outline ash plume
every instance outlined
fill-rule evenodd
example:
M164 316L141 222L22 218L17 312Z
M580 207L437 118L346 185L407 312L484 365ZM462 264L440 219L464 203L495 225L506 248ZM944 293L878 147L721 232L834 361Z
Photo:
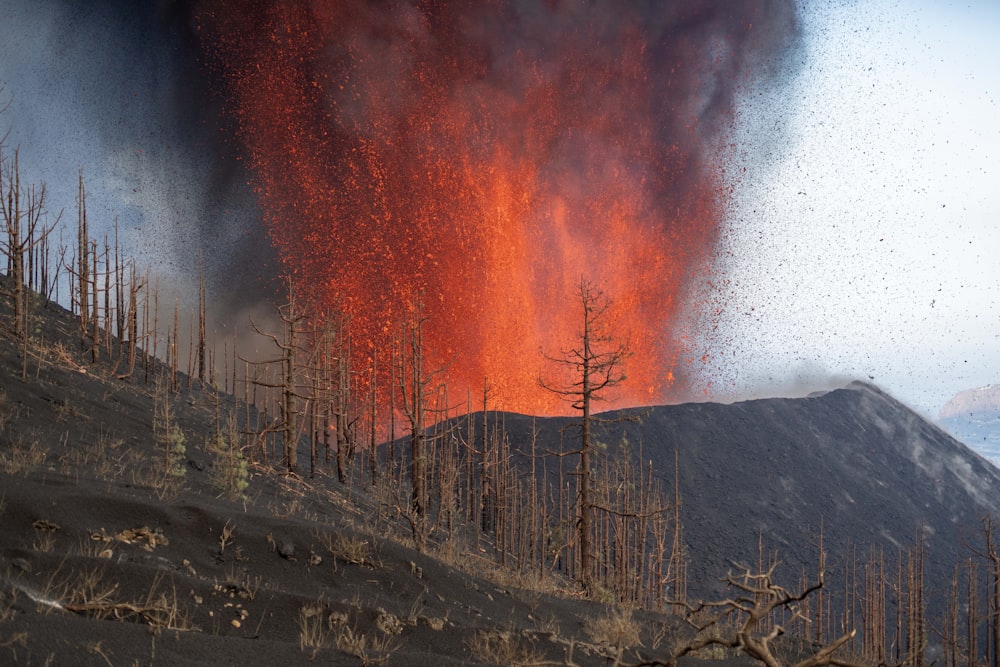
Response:
M264 287L278 273L295 276L308 298L320 307L345 306L370 356L385 348L408 299L420 293L429 303L431 360L450 367L460 386L481 386L483 376L492 378L509 409L554 411L536 389L542 347L551 353L575 335L571 286L583 276L603 286L616 304L616 330L629 340L639 360L629 370L632 385L617 404L661 402L686 395L697 367L688 336L724 213L726 141L741 94L789 75L788 58L801 41L795 2L488 2L282 2L193 0L150 4L61 2L47 10L44 44L80 82L62 110L93 130L105 156L99 172L111 198L120 193L133 243L158 259L168 258L178 275L192 276L203 248L212 291L238 312L269 299Z

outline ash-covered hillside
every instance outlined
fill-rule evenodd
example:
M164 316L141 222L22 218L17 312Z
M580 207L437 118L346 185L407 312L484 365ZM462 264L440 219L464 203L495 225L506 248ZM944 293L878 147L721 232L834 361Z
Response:
M416 544L404 437L393 458L378 444L379 483L370 481L364 450L355 451L352 473L342 484L329 464L288 474L276 456L241 466L256 450L239 446L239 433L219 443L220 414L235 401L181 377L173 394L165 382L144 382L145 369L125 374L113 355L81 349L78 321L50 303L35 309L28 348L0 334L0 659L16 664L197 664L322 661L328 664L606 664L617 655L637 664L672 664L695 638L683 606L671 608L671 591L637 591L647 610L616 604L615 589L595 588L586 600L566 554L572 537L575 457L549 455L574 449L574 419L491 413L458 419L468 430L428 428L435 449L426 545ZM938 620L954 565L969 559L964 537L977 544L980 516L997 512L1000 473L976 454L873 386L858 384L804 399L767 399L727 405L704 402L601 414L594 467L634 456L672 498L675 470L679 479L689 601L731 597L720 581L735 562L758 568L758 543L782 560L780 583L798 591L815 579L820 525L828 558L824 592L830 610L825 641L866 621L856 616L841 622L845 561L862 562L870 546L884 551L888 579L922 530L928 619ZM477 501L489 491L475 471L486 448L469 435L501 432L505 443L522 453L535 451L536 474L553 475L556 460L564 463L561 507L535 494L527 467L501 478L511 507L502 524L483 525ZM796 615L781 651L787 659L816 648L797 642L811 625ZM889 606L882 632L899 646L920 628L892 633ZM615 549L620 543L601 534L607 525L594 529L598 549ZM150 379L167 379L167 366L151 363ZM168 404L176 430L163 430L163 406ZM884 662L884 654L870 647L864 664ZM865 651L863 631L844 653ZM742 645L735 639L720 654L732 659ZM247 487L226 485L227 471L246 482ZM308 461L308 438L301 438L301 458ZM645 571L654 589L662 572ZM6 302L0 299L0 319L10 319ZM634 551L623 559L629 566L641 562ZM530 551L537 543L556 552ZM539 505L557 514L540 516Z
M757 564L759 541L792 572L815 571L821 527L829 572L841 571L849 554L861 556L874 546L893 558L914 545L921 529L925 538L926 580L930 586L950 579L955 564L969 557L965 541L978 533L982 516L1000 509L1000 472L978 454L873 385L856 382L844 388L804 398L755 400L731 404L694 403L604 414L604 419L621 420L599 428L599 438L610 453L625 438L631 451L654 463L654 471L672 488L675 453L678 461L684 532L691 563L690 582L694 595L711 593L734 561ZM526 442L533 424L538 433L536 448L557 448L568 438L567 419L544 420L508 415L505 424L513 442Z

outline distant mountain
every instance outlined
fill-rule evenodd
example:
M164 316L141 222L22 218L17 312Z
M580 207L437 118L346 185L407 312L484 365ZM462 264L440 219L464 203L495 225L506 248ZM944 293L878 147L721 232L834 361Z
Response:
M974 449L1000 467L1000 385L988 385L960 392L947 402L940 412L939 421L942 427L955 437Z
M755 400L732 404L694 403L608 413L604 417L634 416L640 420L602 426L599 436L609 452L626 437L633 452L641 448L643 460L650 460L668 488L672 488L675 450L679 461L684 527L692 565L690 580L706 587L693 593L708 594L734 561L756 564L759 536L767 550L776 550L786 572L793 576L815 571L818 535L822 525L830 573L843 573L844 558L855 551L860 559L872 547L884 550L887 560L895 562L899 551L913 545L922 525L927 553L927 583L948 581L955 563L969 557L962 539L975 533L981 515L1000 511L1000 471L971 449L872 385L855 382L847 387L804 398ZM507 414L505 422L511 442L529 442L532 428L536 429L537 447L557 447L566 419L542 419Z
M1000 413L1000 385L992 385L961 391L949 400L941 410L939 417L943 419L980 413L993 414Z

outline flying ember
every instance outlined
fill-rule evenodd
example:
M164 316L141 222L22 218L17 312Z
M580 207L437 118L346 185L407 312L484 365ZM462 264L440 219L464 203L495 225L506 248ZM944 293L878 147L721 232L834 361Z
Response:
M488 384L499 408L550 414L568 409L537 384L552 356L574 344L581 321L574 292L582 276L603 288L613 301L610 329L631 347L627 381L609 406L663 401L683 383L683 344L675 329L690 282L704 274L717 233L721 207L720 147L732 115L733 89L740 78L758 10L750 3L654 3L640 8L613 2L325 2L206 2L197 13L203 48L226 86L227 109L236 120L271 238L298 293L314 307L348 311L355 356L386 359L410 303L420 298L427 318L423 334L428 368L446 368L449 385L461 392Z

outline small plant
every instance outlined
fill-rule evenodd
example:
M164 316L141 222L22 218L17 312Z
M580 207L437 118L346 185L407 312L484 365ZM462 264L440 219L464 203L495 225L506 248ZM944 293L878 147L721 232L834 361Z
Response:
M158 446L164 454L158 482L156 487L162 496L171 495L179 490L186 469L184 463L186 451L184 434L174 420L173 410L170 403L168 387L164 381L158 381L154 391L153 433Z
M223 554L227 545L232 542L233 536L235 531L230 521L228 519L225 525L224 525L220 534L219 543L220 544L219 555Z
M22 433L18 435L16 441L7 449L0 453L0 467L6 474L27 476L30 472L43 464L47 456L47 452L40 444L37 438Z
M359 632L347 624L339 624L335 638L335 647L358 658L364 666L386 662L396 648L391 636L373 637Z
M301 607L298 618L300 650L312 649L313 658L320 649L328 647L329 643L329 631L327 625L327 620L324 618L326 607L321 600Z
M87 651L93 655L101 657L110 667L113 663L105 652L101 645L101 641L87 643Z
M228 592L230 597L238 597L245 600L251 601L255 600L258 592L261 587L263 579L260 575L251 576L246 569L233 567L227 567L223 584L216 584L217 590L222 591L224 590Z
M236 444L236 440L233 436L236 427L231 418L231 426L228 439L220 430L216 432L208 444L208 449L213 453L214 459L212 470L212 478L213 486L218 490L220 494L231 500L242 500L246 498L245 492L249 486L249 473L248 464L241 447Z
M556 616L550 612L543 618L538 619L536 623L537 630L541 633L546 633L554 637L559 635L561 632L561 625L557 616Z
M127 467L124 461L124 455L112 456L109 454L97 459L94 471L96 478L103 481L110 482L121 477L124 473Z
M504 630L492 629L479 631L466 643L470 650L477 661L493 665L534 665L543 663L543 657L533 645L524 645L512 630Z
M329 553L333 556L351 564L367 566L372 568L376 567L370 542L357 537L346 536L341 534L333 535L326 533L319 532L314 535Z
M68 398L57 405L56 410L56 420L61 423L65 423L78 415L78 411L73 408Z
M584 629L595 643L617 648L621 650L629 647L641 645L639 634L640 629L638 623L634 621L632 611L624 607L616 607L604 615L594 618L584 619Z
M281 501L277 501L269 505L269 508L273 516L280 519L287 519L293 516L299 515L304 509L303 501L298 496Z
M36 537L32 545L32 549L41 553L50 553L53 551L55 544L55 537L52 533L41 531L36 531Z

